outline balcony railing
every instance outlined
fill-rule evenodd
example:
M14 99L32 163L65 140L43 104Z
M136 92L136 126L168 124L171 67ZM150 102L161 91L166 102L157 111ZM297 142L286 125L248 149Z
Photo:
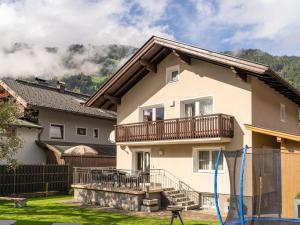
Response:
M194 117L171 119L164 120L158 121L153 121L136 123L126 124L117 125L115 128L116 142L128 142L149 141L170 140L187 139L210 138L232 138L234 135L234 117L228 115L222 114L215 114L211 115L199 116Z

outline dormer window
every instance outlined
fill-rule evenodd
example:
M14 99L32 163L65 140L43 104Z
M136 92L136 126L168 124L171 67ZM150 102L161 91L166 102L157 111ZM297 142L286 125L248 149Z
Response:
M166 77L167 83L176 82L179 80L180 72L180 70L179 65L175 65L175 66L168 67L166 70Z
M171 81L173 82L178 81L179 77L179 71L175 70L177 71L172 71L171 77Z

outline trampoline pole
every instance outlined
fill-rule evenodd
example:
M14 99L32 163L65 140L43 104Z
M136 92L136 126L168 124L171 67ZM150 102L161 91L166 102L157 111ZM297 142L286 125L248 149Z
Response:
M239 195L240 205L239 215L240 214L241 225L245 225L244 213L243 202L243 180L244 170L246 158L247 150L248 150L248 146L246 144L243 150L242 160L241 164L240 173L240 191Z
M224 225L220 211L218 201L218 196L217 183L217 179L219 163L221 157L222 151L222 149L220 149L218 153L217 159L215 165L214 182L214 197L215 203L217 214L219 220L221 225Z
M259 203L258 212L258 216L260 216L261 206L262 198L263 184L262 175L260 175L259 180Z

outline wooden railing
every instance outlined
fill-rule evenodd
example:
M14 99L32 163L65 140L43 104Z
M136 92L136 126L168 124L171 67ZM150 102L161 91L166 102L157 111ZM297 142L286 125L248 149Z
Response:
M228 115L222 114L212 114L214 115L209 115L193 117L172 119L157 121L142 122L140 123L123 124L115 126L116 142L129 142L146 141L169 140L185 139L206 138L232 138L234 135L234 117Z

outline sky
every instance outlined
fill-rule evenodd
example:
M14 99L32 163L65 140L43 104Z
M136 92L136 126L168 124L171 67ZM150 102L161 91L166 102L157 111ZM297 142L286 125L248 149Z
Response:
M300 0L189 0L0 0L0 49L4 49L17 42L28 43L36 48L49 47L65 47L71 44L98 45L115 44L124 44L139 47L153 35L159 36L198 46L209 50L220 51L252 48L259 49L277 55L300 55L300 19L299 14ZM3 55L0 50L0 58L7 60L7 55ZM10 62L14 61L14 57L10 57ZM11 65L7 63L6 71ZM37 61L31 67L41 62ZM28 56L27 52L23 58Z
M153 35L161 36L213 50L219 51L243 48L258 48L276 54L300 55L300 19L299 15L300 0L219 0L108 0L0 0L0 45L8 45L14 42L23 42L43 46L64 46L75 43L90 44L108 44L115 43L132 45L138 47Z

